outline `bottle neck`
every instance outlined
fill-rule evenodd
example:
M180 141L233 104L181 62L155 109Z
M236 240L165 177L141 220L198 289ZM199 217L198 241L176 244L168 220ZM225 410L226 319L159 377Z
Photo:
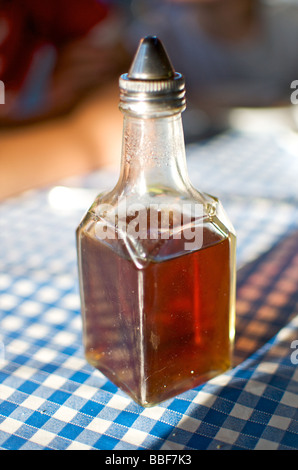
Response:
M117 187L123 193L134 193L138 195L161 192L170 193L185 193L189 184L186 164L185 149L181 113L176 115L163 117L142 119L126 115L124 117L122 149L121 171Z

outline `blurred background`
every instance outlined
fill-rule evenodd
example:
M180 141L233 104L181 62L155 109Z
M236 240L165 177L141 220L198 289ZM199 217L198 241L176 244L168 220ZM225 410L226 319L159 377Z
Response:
M186 142L202 141L230 129L289 129L296 134L297 127L297 107L294 102L295 82L298 78L298 1L282 0L71 0L0 0L0 79L4 85L4 104L0 104L0 200L25 190L51 184L62 178L85 173L101 167L119 167L122 131L122 116L118 108L118 76L127 71L140 39L148 34L159 36L164 43L176 70L185 74L188 106L183 116Z

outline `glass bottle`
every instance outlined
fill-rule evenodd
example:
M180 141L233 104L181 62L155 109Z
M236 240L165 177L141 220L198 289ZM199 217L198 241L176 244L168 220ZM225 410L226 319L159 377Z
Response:
M142 39L129 72L120 77L120 108L124 115L123 143L120 177L114 189L99 194L77 229L77 240L84 346L87 360L134 400L143 406L152 406L198 385L230 368L234 334L235 296L235 233L218 199L196 190L190 182L187 171L181 113L185 108L185 90L183 76L175 71L161 42L155 36Z

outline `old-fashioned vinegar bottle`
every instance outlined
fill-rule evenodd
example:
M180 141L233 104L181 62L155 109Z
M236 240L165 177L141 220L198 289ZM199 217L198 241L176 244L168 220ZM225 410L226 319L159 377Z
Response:
M120 77L120 108L124 115L122 158L120 176L114 189L99 194L77 229L77 240L84 346L87 360L134 400L143 406L152 406L196 386L230 368L234 333L235 283L235 233L217 198L197 191L190 183L187 172L181 114L185 107L185 90L183 76L175 71L161 42L155 37L146 37L141 40L129 72Z

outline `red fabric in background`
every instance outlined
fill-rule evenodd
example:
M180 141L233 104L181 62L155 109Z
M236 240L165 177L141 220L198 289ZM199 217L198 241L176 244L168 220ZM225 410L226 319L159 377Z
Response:
M83 36L93 27L105 19L109 11L107 5L96 0L0 0L0 79L5 83L6 89L12 89L17 90L23 83L35 52L42 46L46 44L52 44L58 48L70 41Z

